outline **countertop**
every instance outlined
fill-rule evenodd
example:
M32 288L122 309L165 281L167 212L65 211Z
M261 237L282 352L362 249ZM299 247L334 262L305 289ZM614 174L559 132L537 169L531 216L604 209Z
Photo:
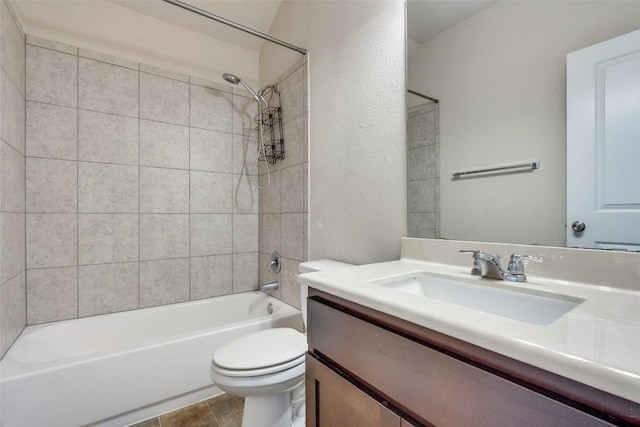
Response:
M470 276L470 268L411 260L399 260L352 267L338 270L303 274L298 276L300 283L436 331L636 402L640 404L640 292L530 276L527 283L515 283ZM368 282L414 272L425 272L445 276L451 279L509 289L522 289L555 293L586 300L549 325L539 326L427 298L401 292Z

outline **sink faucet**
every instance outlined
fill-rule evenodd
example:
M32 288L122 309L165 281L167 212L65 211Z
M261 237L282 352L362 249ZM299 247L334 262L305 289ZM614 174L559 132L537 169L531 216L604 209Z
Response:
M487 253L479 250L475 251L469 250L460 250L459 253L471 253L474 260L474 266L470 274L488 278L517 282L526 282L526 277L524 270L524 265L522 260L530 260L539 263L543 261L542 257L531 256L513 253L510 257L506 272L501 266L500 261L500 256Z
M265 291L276 290L279 288L279 284L278 281L274 281L260 286L260 291L265 292Z

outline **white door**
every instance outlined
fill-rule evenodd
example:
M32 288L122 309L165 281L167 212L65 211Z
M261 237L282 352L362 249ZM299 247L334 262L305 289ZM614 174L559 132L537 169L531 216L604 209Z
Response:
M640 251L640 31L636 31L572 53L567 56L567 247L616 248Z

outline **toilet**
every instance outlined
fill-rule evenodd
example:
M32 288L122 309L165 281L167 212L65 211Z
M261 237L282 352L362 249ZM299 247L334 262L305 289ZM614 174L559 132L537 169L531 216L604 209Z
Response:
M245 397L242 427L305 427L305 354L307 350L306 335L291 328L274 328L256 332L231 341L221 346L213 355L210 371L210 378L220 389L233 395ZM353 265L331 260L318 260L300 263L298 273L333 270L352 266ZM306 327L306 302L308 291L307 286L301 285L301 304L304 324Z

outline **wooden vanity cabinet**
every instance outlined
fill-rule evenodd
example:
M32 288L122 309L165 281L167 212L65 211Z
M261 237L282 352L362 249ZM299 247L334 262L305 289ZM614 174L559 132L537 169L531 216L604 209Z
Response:
M640 405L593 388L436 332L319 291L311 288L308 303L308 328L309 352L307 356L307 427L408 426L510 426L572 427L577 426L640 426Z

